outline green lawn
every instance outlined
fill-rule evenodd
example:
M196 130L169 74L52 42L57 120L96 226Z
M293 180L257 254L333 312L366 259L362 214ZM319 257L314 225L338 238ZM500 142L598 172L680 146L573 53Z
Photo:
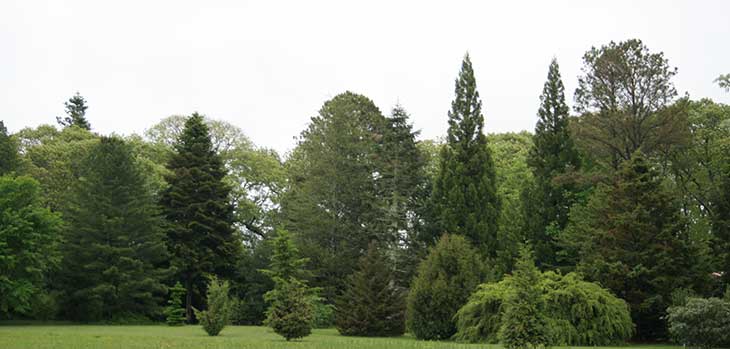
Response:
M208 337L199 326L172 327L162 326L107 326L85 325L30 325L26 326L14 325L2 325L0 329L0 349L66 349L97 348L101 349L114 348L172 348L238 348L242 349L253 348L269 349L288 348L316 349L343 348L389 349L454 348L499 348L498 346L463 344L448 342L431 342L419 341L407 336L395 338L366 338L341 336L333 329L317 330L310 336L302 340L288 343L265 327L229 326L217 337ZM680 347L656 346L646 346L642 348L663 349ZM631 348L641 348L636 345Z

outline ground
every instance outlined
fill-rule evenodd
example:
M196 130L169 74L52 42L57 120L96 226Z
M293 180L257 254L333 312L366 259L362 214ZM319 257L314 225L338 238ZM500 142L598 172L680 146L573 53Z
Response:
M87 348L102 349L116 348L133 349L143 348L164 349L191 348L201 349L208 348L224 349L228 348L245 349L274 349L287 348L310 349L360 348L365 349L452 349L489 348L500 349L499 345L463 344L451 342L434 342L418 341L408 336L393 338L369 338L340 336L335 329L314 330L313 334L299 341L287 342L267 328L246 326L227 326L219 337L210 337L198 326L170 327L161 325L151 326L43 325L0 325L0 349L83 349ZM677 349L681 347L657 346L631 346L632 349L644 348L651 349Z

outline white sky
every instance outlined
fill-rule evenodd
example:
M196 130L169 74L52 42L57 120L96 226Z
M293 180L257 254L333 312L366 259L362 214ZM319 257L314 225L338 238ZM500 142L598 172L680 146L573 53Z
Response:
M558 57L571 106L582 54L592 46L637 37L653 51L664 51L671 64L680 68L675 83L681 94L688 92L692 98L707 97L730 104L730 96L712 82L721 73L730 73L730 1L440 1L184 1L24 1L0 0L0 115L12 133L23 127L55 122L55 116L63 114L63 104L77 89L90 102L87 116L95 132L140 133L167 115L198 112L239 125L256 144L284 151L291 149L297 136L324 101L347 89L368 96L387 114L398 100L411 114L416 128L422 130L422 138L440 137L446 132L446 118L461 60L467 49L471 54L484 107L487 132L533 130L541 91L551 57Z

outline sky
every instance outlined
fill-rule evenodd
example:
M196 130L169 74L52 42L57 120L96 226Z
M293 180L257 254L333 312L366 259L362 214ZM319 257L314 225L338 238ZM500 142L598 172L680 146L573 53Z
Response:
M276 149L283 154L294 147L296 138L325 101L347 90L369 96L386 115L397 102L407 109L423 140L444 136L447 126L447 115L454 92L454 84L464 53L469 52L473 62L488 133L532 130L550 60L557 57L571 107L584 52L612 41L640 38L652 52L663 51L670 64L679 68L674 82L679 93L730 104L730 96L712 81L721 73L730 73L730 1L438 1L181 1L66 1L0 0L0 118L12 132L42 124L55 124L55 116L63 115L65 101L78 90L88 101L87 117L96 133L140 134L166 116L199 112L213 118L225 120L241 128L258 146Z

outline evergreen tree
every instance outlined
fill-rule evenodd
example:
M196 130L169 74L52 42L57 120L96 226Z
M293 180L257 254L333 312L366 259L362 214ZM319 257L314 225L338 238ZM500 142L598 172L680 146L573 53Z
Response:
M437 230L433 232L435 237L444 232L466 236L486 256L495 257L497 252L497 234L499 214L499 201L496 193L495 172L490 150L487 146L487 139L483 132L484 120L481 110L481 101L478 94L472 64L468 55L465 55L456 85L455 92L456 96L452 104L452 110L448 113L449 123L447 142L442 149L438 176L435 180L432 197L432 208Z
M186 121L184 130L174 147L175 151L167 166L170 173L167 177L169 187L162 193L161 204L168 224L167 233L167 243L172 256L172 262L187 290L186 299L186 314L188 322L192 321L193 294L197 291L201 291L205 288L204 277L207 273L222 276L232 276L241 247L233 228L233 207L229 199L230 188L223 180L226 172L220 157L213 148L208 129L201 115L195 113Z
M185 324L185 309L183 305L182 299L186 293L186 289L178 281L173 287L169 289L169 296L168 305L165 310L166 323L171 326L181 326Z
M454 317L459 308L466 302L469 296L484 279L485 271L480 255L465 238L459 235L445 235L431 249L428 255L419 266L417 275L413 281L407 300L407 326L409 330L416 338L429 340L440 339L447 339L456 333L456 329Z
M395 336L402 335L405 330L405 302L403 290L396 286L393 272L388 259L378 248L375 243L371 241L367 254L360 259L358 270L348 278L346 290L338 299L336 310L336 324L339 332L344 335L365 336Z
M8 133L3 121L0 119L0 176L15 171L19 163L18 150L15 142Z
M202 311L195 309L196 317L205 331L210 336L217 336L225 327L229 323L231 308L231 302L229 296L229 291L230 287L228 281L219 281L214 275L210 280L206 295L206 301L207 309Z
M162 223L158 208L134 157L131 147L118 137L102 137L99 143L93 147L88 157L82 161L81 176L75 187L70 210L65 215L69 224L66 236L64 265L65 287L67 292L66 313L72 318L82 320L112 320L138 315L155 316L159 314L158 307L165 290L160 280L168 275L162 266L167 260Z
M545 313L545 306L542 291L540 286L541 276L539 271L535 265L531 250L527 246L523 246L511 279L513 291L505 300L504 305L505 309L501 321L501 326L499 334L501 344L508 349L539 348L545 347L549 343L548 334L549 330Z
M68 116L62 117L56 117L58 124L64 127L75 126L88 130L91 128L89 123L85 116L87 108L86 101L77 91L76 94L69 99L65 104L65 111Z
M565 174L579 169L580 161L578 153L573 143L568 125L569 109L565 102L564 88L560 75L558 63L554 58L550 65L548 76L540 97L541 103L538 113L539 118L535 130L532 147L527 159L535 179L535 184L527 203L524 205L526 217L526 235L534 247L538 265L551 266L556 265L556 252L557 248L554 234L564 229L568 221L568 213L574 199L575 188L563 178Z

